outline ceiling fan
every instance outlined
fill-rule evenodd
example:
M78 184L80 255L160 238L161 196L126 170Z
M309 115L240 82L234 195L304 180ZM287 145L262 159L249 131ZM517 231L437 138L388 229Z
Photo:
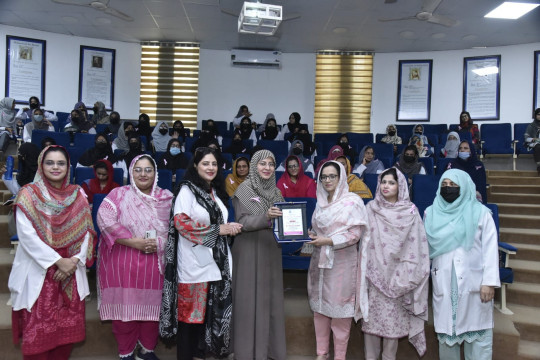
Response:
M454 19L445 16L437 15L433 14L443 0L424 0L422 6L421 11L414 15L400 18L388 19L379 19L379 21L384 22L397 21L414 19L428 22L450 27L457 25L458 21Z
M95 1L89 0L82 1L70 0L52 0L53 2L61 4L70 5L74 5L86 7L90 7L103 12L110 15L117 17L125 21L133 21L134 19L128 15L120 11L109 6L110 0L93 0Z

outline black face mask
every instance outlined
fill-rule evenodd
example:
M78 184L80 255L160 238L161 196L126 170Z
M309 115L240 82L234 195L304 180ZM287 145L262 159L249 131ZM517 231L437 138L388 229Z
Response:
M267 136L272 137L270 138L275 138L277 136L278 132L277 128L275 127L267 127L265 131Z
M72 122L78 123L79 121L79 116L72 116Z
M30 109L35 109L39 108L39 104L37 103L30 103Z
M126 132L125 133L126 138L128 138L135 132L131 130L130 130Z
M415 156L405 155L403 157L405 162L408 163L413 163L415 160Z
M242 139L233 139L233 143L238 144L242 143Z
M416 131L415 134L420 135L422 135L422 131Z
M179 133L183 133L183 128L179 127L175 127L173 128L174 130L175 131Z
M105 142L97 142L95 145L95 147L99 149L103 149L107 148L107 143Z
M393 136L397 133L394 131L389 131L388 134L389 136Z
M119 118L115 117L110 117L110 123L113 124L118 124L119 122Z
M139 143L137 142L131 142L130 141L129 146L130 151L134 151L138 150L139 146Z
M460 195L460 189L459 187L455 187L445 186L446 187L441 187L440 192L441 195L445 201L449 203L453 203Z
M301 152L303 152L301 148L295 147L292 152L293 152L294 155L299 155L303 153Z
M250 130L251 128L251 124L247 123L242 123L241 125L241 129L245 131Z
M159 129L159 133L163 135L167 134L168 133L168 129L167 129L161 128L163 129Z

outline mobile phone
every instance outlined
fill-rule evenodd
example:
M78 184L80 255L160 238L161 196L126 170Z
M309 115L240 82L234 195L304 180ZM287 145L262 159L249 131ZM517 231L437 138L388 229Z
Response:
M149 230L147 231L146 231L145 235L145 239L155 239L156 237L156 230Z

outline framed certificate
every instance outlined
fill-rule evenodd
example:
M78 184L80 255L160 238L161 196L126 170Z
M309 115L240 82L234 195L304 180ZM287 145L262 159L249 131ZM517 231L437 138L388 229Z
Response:
M45 73L46 51L46 42L42 40L6 35L6 67L5 96L13 98L17 104L27 104L30 97L35 96L39 97L42 106L45 106Z
M433 60L399 60L398 86L396 121L430 122L431 85L432 83L432 70Z
M275 203L274 206L280 208L284 216L278 217L274 223L274 235L278 243L301 242L311 241L308 235L307 220L306 212L307 204L304 200L303 202L287 202Z
M106 110L113 110L114 104L115 54L115 49L100 48L87 46L80 46L79 84L79 88L78 101L86 104L90 107L97 101L104 102Z
M464 58L464 73L463 96L463 111L469 112L473 120L499 120L500 96L500 79L501 57L499 54L494 56L472 57Z
M532 108L533 117L534 119L534 113L535 109L540 107L540 83L539 79L540 73L540 51L535 51L534 54L534 74L533 97L533 110Z

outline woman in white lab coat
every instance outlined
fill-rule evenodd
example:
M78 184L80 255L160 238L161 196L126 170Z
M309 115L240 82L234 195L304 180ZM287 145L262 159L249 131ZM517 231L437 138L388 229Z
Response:
M433 302L434 324L439 342L439 359L460 359L460 346L464 343L465 359L483 360L492 358L493 329L493 307L494 287L500 287L498 260L497 230L489 209L476 200L476 192L474 183L466 172L452 168L442 175L438 192L433 204L425 212L425 226L432 260L431 275L433 286Z

